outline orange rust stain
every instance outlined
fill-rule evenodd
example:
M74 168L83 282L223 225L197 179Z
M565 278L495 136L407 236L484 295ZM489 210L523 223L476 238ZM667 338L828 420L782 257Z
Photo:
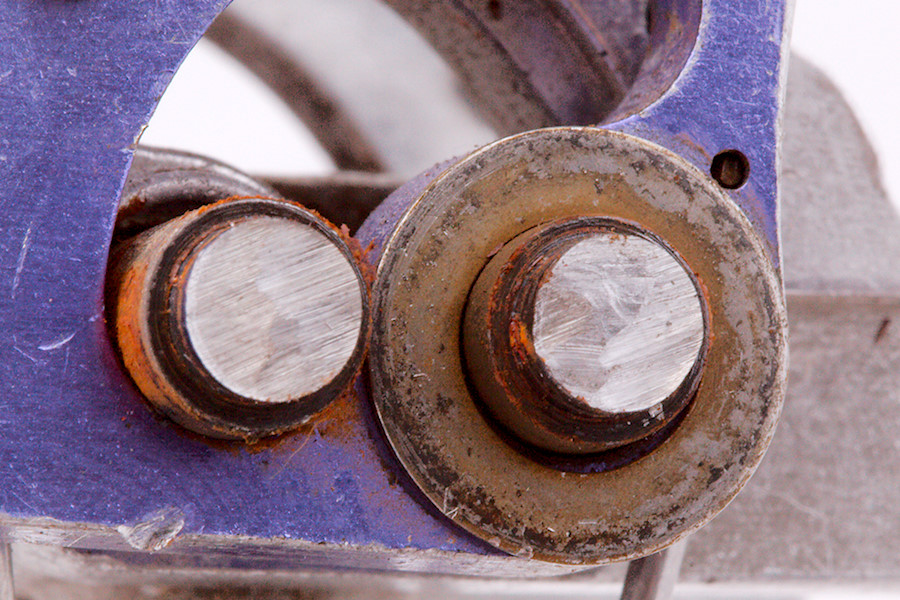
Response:
M282 433L258 439L226 440L209 437L189 430L166 416L164 409L179 395L153 368L142 334L142 291L149 267L146 260L133 260L140 254L138 245L146 242L146 238L136 238L122 245L115 263L118 267L110 271L109 277L113 284L109 289L116 292L115 297L108 296L109 307L113 309L113 319L107 323L118 357L140 391L143 401L159 419L161 424L168 426L179 434L213 448L237 454L242 451L257 453L281 449L295 451L297 446L292 441L306 439L315 432L319 435L348 440L368 435L365 431L362 401L356 390L356 378L352 379L347 388L327 406L302 424ZM347 226L339 228L317 213L295 202L291 202L318 217L348 244L359 265L367 284L374 278L374 268L361 258L372 248L363 251L359 242L350 236ZM199 215L217 206L234 200L260 198L235 196L201 207L189 214ZM170 284L177 285L177 275L173 275ZM364 362L367 348L363 349ZM355 422L358 426L347 426Z
M715 340L715 330L712 323L713 317L712 312L710 309L708 299L710 295L709 289L699 274L694 271L694 276L701 289L701 300L704 304L708 320L709 320L708 327L709 342L711 346Z
M175 422L161 416L165 423L179 434L193 441L201 443L216 450L228 452L235 455L245 452L252 454L267 452L294 452L307 441L311 435L316 434L322 437L330 437L349 441L359 437L353 427L347 427L348 423L361 422L360 399L352 386L327 406L304 423L292 429L265 438L242 440L228 440L209 437L189 430Z
M355 386L352 382L350 387L323 409L314 415L306 422L296 428L276 436L261 439L247 444L246 449L251 452L266 451L288 446L290 440L311 435L314 431L321 437L326 437L346 441L358 439L359 435L357 428L348 425L362 421L361 406L362 399L355 390Z
M687 133L680 133L673 136L683 144L695 151L698 155L703 156L706 160L711 161L712 157L710 153Z
M531 353L533 347L528 326L518 316L514 316L511 320L509 329L510 335L510 350L521 357L524 357Z
M367 258L369 253L374 249L374 243L370 242L368 246L364 249L357 239L349 235L349 230L347 230L347 236L342 235L342 239L347 245L350 250L361 273L366 286L367 294L374 282L376 269Z
M128 199L127 202L120 204L116 217L117 223L122 222L126 222L145 211L146 203L146 198L138 194Z

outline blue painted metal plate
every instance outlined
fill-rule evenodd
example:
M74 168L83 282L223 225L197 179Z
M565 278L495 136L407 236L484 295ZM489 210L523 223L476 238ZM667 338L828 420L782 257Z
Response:
M155 0L58 2L9 0L0 6L0 264L0 512L15 518L37 517L118 526L168 506L182 510L187 517L183 532L293 538L326 542L479 551L484 547L430 514L398 484L387 453L376 446L377 432L361 397L347 401L269 451L225 450L191 438L153 416L118 365L105 330L102 296L107 254L119 194L130 160L130 150L178 65L225 3L221 0L159 2Z
M0 525L36 517L114 527L171 506L185 514L184 534L218 534L494 554L495 550L475 540L426 507L383 444L364 393L341 400L301 430L266 449L224 449L191 437L152 415L118 363L105 330L102 294L107 255L119 194L135 142L176 68L226 0L80 0L76 1L2 0L0 4L0 515ZM701 36L682 76L668 95L639 114L611 126L669 147L703 168L712 154L728 146L744 150L753 164L750 183L733 195L765 233L777 258L777 127L785 14L780 2L711 0L704 6Z
M765 0L706 0L702 5L684 0L666 0L669 11L674 16L668 30L671 36L680 38L678 43L693 43L688 60L673 83L657 101L636 113L605 127L638 136L670 149L708 173L714 155L724 150L735 149L746 155L750 164L749 181L740 189L729 192L767 242L774 264L781 265L778 226L778 161L781 132L780 116L786 80L791 16L789 2L769 2Z

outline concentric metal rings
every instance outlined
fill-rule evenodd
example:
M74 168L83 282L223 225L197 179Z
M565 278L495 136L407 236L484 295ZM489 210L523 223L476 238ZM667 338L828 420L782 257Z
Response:
M708 177L668 151L634 137L592 128L558 128L528 132L490 145L451 167L430 184L404 215L384 248L378 267L373 300L373 346L380 349L370 359L374 401L387 438L410 476L440 511L473 534L510 553L550 561L578 564L599 564L644 556L671 544L706 523L727 504L749 478L762 457L773 432L783 399L786 370L786 317L781 283L772 261L745 215ZM709 348L700 386L680 422L653 448L630 460L598 454L594 466L576 474L539 460L506 442L478 406L463 370L460 331L468 293L491 254L519 234L544 222L595 215L635 223L662 239L681 255L703 288L709 307Z

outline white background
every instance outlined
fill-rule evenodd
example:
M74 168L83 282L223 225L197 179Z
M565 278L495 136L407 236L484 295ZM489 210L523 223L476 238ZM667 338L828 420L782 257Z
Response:
M798 0L795 13L792 43L794 50L821 68L832 78L856 112L857 117L875 148L882 170L882 180L896 207L900 201L900 117L897 93L900 88L900 66L897 62L900 45L897 26L900 21L900 3L896 0Z

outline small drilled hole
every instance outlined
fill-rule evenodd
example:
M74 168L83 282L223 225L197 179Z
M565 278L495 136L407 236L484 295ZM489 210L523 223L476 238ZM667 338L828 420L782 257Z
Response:
M745 184L749 176L750 168L749 162L745 155L739 151L731 149L723 151L717 154L713 159L710 170L712 177L723 187L727 189L735 189L739 188Z

